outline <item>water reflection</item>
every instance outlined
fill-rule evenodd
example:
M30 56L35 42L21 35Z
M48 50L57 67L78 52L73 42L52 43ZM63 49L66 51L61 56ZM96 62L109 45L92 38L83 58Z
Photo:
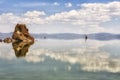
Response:
M86 44L82 43L77 45L82 45L82 48L81 46L76 48L72 47L68 49L67 49L64 44L64 48L62 45L62 49L66 48L66 50L60 51L58 48L58 51L54 51L54 48L53 50L48 48L47 46L47 49L43 48L39 48L39 47L34 49L33 51L32 49L28 55L25 60L29 62L44 62L49 58L56 61L60 61L64 63L69 63L73 65L78 64L80 65L80 69L87 71L104 71L113 72L117 73L115 72L120 72L120 56L115 57L113 54L115 53L110 53L104 50L101 50L101 48L104 48L109 49L109 47L105 47L103 46L111 44L111 46L118 44L119 43L111 42L112 41L108 42L102 42L96 41L92 41L89 43ZM60 44L57 45L55 46L60 48ZM71 45L67 45L70 46L74 46L74 44L69 44ZM64 43L66 44L69 42ZM111 51L113 50L108 50ZM62 44L62 41L61 42ZM114 50L114 47L113 48Z
M116 72L120 72L120 58L111 58L111 55L110 57L109 53L102 51L101 51L98 49L94 48L90 48L86 50L84 49L79 48L77 49L72 49L68 51L60 52L56 52L43 49L38 49L32 50L32 52L27 56L26 57L26 61L31 62L44 62L46 61L48 57L52 59L52 60L59 61L66 63L66 62L71 64L72 65L78 64L80 65L80 69L87 71L101 71Z
M28 52L28 51L30 47L33 43L29 42L16 42L12 43L12 44L16 57L25 57L27 52Z
M23 43L25 42L16 43L12 43L12 44L14 51L14 52L9 50L5 48L6 46L2 45L0 45L0 58L8 59L9 61L9 58L14 60L15 58L12 54L15 52L16 57L23 57L26 55L28 55L24 58L21 59L27 62L39 64L42 62L43 63L47 63L45 62L49 59L48 63L49 62L53 63L53 59L56 63L55 63L56 65L60 64L56 62L67 63L69 63L70 64L68 68L69 69L71 69L71 65L78 65L80 70L89 71L104 71L118 73L120 72L120 52L119 48L120 46L117 44L120 44L120 42L118 41L98 41L90 40L85 43L84 41L76 40L66 41L68 40L40 40L42 41L35 42L34 47L33 45L31 49L30 46L33 44L29 43ZM28 52L28 50L30 47L30 51ZM8 48L11 46L8 46L6 47ZM117 54L115 56L115 53L119 53ZM29 53L27 54L26 54L27 52ZM8 58L7 56L8 54ZM53 45L54 44L56 45ZM53 66L54 68L54 65Z

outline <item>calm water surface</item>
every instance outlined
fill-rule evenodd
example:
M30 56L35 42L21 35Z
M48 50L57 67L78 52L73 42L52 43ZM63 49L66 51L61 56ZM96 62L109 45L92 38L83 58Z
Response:
M0 80L120 80L120 41L118 40L107 41L103 41L89 40L85 42L84 40L53 40L47 39L45 40L40 40L36 41L33 45L31 45L28 52L25 57L16 57L15 53L11 44L0 43Z

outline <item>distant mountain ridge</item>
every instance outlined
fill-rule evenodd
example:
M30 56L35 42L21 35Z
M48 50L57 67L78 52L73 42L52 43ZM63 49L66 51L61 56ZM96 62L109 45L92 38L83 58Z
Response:
M69 33L58 33L52 34L43 33L39 34L30 34L32 35L37 39L61 39L66 40L79 39L84 39L85 38L85 34L81 34ZM102 40L109 40L120 39L120 34L105 33L94 33L92 34L86 34L88 38L89 39ZM3 39L7 37L11 37L12 36L12 32L8 33L0 33L0 39Z

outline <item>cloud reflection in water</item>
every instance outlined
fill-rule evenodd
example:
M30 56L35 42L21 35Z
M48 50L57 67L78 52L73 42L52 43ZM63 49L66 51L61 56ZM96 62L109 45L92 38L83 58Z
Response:
M76 48L72 48L68 50L68 49L65 51L58 51L58 52L46 49L43 48L43 49L38 48L38 49L31 50L29 54L26 56L25 60L29 62L41 62L41 61L43 62L45 60L46 56L52 59L63 62L67 62L73 64L78 64L82 66L83 67L79 67L83 70L88 71L101 71L116 72L120 72L120 58L118 57L119 58L114 58L107 52L100 50L100 47L104 46L104 42L102 45L102 43L100 44L96 44L95 46L95 43L93 47L93 45L89 44L87 46L89 47L84 48L86 47ZM107 44L109 44L108 42ZM91 45L91 47L89 46Z
M36 63L39 62L43 62L47 59L45 58L48 57L54 60L58 61L65 62L69 63L73 65L75 64L79 64L80 65L80 69L87 71L104 71L113 72L117 73L115 72L120 72L120 57L115 58L108 52L101 50L100 48L104 46L105 45L112 44L110 45L115 44L119 44L115 42L117 41L109 42L105 42L93 41L89 41L89 43L85 44L82 43L82 42L77 45L80 45L84 47L76 47L78 48L72 47L63 51L54 51L54 49L52 49L41 47L42 43L40 41L41 45L40 46L38 41L34 46L35 47L30 48L29 52L27 53L25 58L21 58L24 60L28 62L32 62ZM0 58L9 60L16 59L14 55L13 56L14 51L9 49L8 48L7 53L5 47L1 46L0 47L1 49L2 47L2 51L0 51ZM72 45L77 43L79 43L75 41L75 43L74 42L73 40L73 44L71 44L67 46L72 46ZM57 44L56 47L60 47L61 46ZM9 54L9 57L5 56ZM61 45L65 43L60 43ZM10 46L11 45L7 46L10 47ZM62 48L64 48L63 45ZM71 43L70 41L69 43ZM3 53L4 51L4 55ZM37 44L39 45L36 45Z

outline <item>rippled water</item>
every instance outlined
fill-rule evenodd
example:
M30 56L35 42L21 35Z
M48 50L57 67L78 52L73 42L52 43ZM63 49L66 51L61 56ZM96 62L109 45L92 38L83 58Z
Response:
M16 57L15 53L11 44L0 43L0 80L120 80L120 42L119 40L105 41L89 40L85 42L84 40L52 40L46 39L48 40L40 40L36 41L33 45L31 45L28 52L25 57Z

